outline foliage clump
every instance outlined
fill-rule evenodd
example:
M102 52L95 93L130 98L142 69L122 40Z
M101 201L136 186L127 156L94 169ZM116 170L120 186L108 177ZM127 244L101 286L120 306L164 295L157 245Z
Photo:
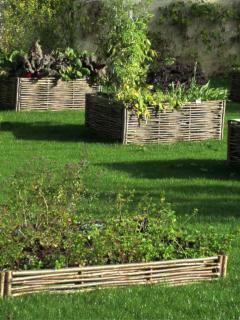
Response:
M163 110L167 105L173 108L179 108L186 102L192 102L205 100L226 99L227 95L227 91L212 88L208 82L206 85L206 80L200 68L195 69L194 65L188 64L183 65L178 62L171 64L162 61L152 47L148 31L150 16L148 13L148 6L144 7L138 5L133 1L115 0L110 2L106 1L105 8L106 16L103 22L104 27L99 39L99 55L106 58L106 77L104 82L105 88L105 92L114 98L124 103L125 107L133 110L139 118L143 118L147 119L150 116L148 106L155 106L157 110Z
M27 54L15 50L11 55L6 54L3 52L0 53L0 70L1 74L9 77L13 76L17 76L31 78L40 78L49 76L51 77L60 78L65 81L79 79L86 77L96 80L99 72L104 66L99 64L96 59L92 54L85 52L80 52L71 48L67 48L63 51L59 50L55 50L49 53L44 53L40 44L37 40Z
M92 203L98 198L88 190L84 183L83 175L87 170L87 163L82 162L78 164L69 164L61 171L61 175L52 174L52 167L39 168L39 172L35 172L31 179L21 174L16 174L11 183L14 193L10 192L7 204L2 204L0 208L0 269L26 269L57 268L84 265L99 265L151 261L169 259L199 257L215 255L230 248L232 234L218 234L214 228L209 227L202 232L195 227L191 228L189 224L182 225L177 220L175 212L162 194L157 204L147 195L137 203L132 192L127 197L119 193L112 203L112 214L110 218L96 219L92 214Z
M187 86L189 86L193 78L195 79L198 85L203 85L207 83L207 78L198 64L182 62L174 58L169 58L167 59L155 59L150 68L147 81L149 83L160 87L164 90L167 90L172 83L175 85L180 84L184 84Z

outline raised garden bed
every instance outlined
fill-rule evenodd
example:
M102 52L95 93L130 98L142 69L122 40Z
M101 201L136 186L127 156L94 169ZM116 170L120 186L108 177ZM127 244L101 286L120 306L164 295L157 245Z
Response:
M86 109L85 122L86 126L93 130L98 134L102 136L118 140L125 144L165 143L169 143L179 141L197 141L211 139L219 140L223 138L224 119L225 111L225 101L210 101L199 103L187 103L183 105L179 111L167 107L163 112L157 112L154 106L149 108L150 118L147 122L144 120L138 119L134 112L125 108L123 103L110 100L104 97L96 95L87 95L86 104Z
M22 78L0 79L0 109L13 109L17 111L30 111L35 110L39 111L48 110L54 111L69 110L77 110L85 108L85 97L87 93L95 93L99 90L98 86L90 86L86 79L81 79L69 81L63 81L48 77L49 78L35 79Z
M231 83L230 96L232 100L236 102L240 102L240 72L233 72L231 76Z
M107 288L132 285L149 284L181 285L215 280L226 276L227 266L227 256L222 255L220 256L196 259L186 259L165 261L144 263L84 267L76 268L72 268L57 270L50 270L1 272L0 293L0 297L18 296L20 295L41 292L61 292L66 293L78 291L86 291L98 288Z
M230 120L228 123L228 162L231 164L235 164L240 165L240 119L235 119L237 120Z

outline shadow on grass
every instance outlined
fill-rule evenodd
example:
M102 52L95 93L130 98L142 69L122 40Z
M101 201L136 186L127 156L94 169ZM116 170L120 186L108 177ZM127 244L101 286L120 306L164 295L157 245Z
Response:
M143 195L147 193L153 198L155 202L159 201L161 192L165 192L168 200L173 203L177 213L181 215L192 212L194 208L199 209L199 216L207 218L212 220L219 219L223 221L231 217L240 217L239 205L240 201L240 172L240 168L228 166L227 162L222 160L177 159L179 160L166 160L126 162L103 164L103 166L111 170L122 172L127 172L129 176L139 180L137 191L137 195L140 199ZM145 179L152 181L156 180L156 183L146 182Z
M221 160L212 160L186 159L179 159L175 160L157 160L129 162L119 162L103 164L101 165L112 170L127 172L130 176L135 178L150 179L182 179L203 178L207 179L228 180L240 180L240 168L228 165L227 161Z
M87 128L83 125L71 124L54 124L51 122L35 122L31 123L21 122L1 122L1 131L7 131L12 132L16 139L27 140L44 140L49 141L72 142L105 143L112 143L117 141L115 141L97 136L94 132Z

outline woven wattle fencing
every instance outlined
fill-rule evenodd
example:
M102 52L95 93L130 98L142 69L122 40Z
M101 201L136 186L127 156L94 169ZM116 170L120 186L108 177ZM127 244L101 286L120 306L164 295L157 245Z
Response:
M230 120L228 123L228 162L234 164L236 164L240 166L240 119L236 120Z
M188 259L143 263L116 265L96 266L88 267L72 268L57 270L50 270L1 272L0 295L2 297L16 296L40 292L61 292L66 293L78 291L86 291L98 288L108 288L122 286L146 284L156 284L179 285L215 280L226 276L227 266L227 256L222 255L214 257L195 259Z
M147 121L139 119L132 111L125 108L122 103L110 100L106 98L96 95L87 95L85 121L86 126L94 131L101 136L118 140L126 144L164 143L169 143L179 141L197 141L210 139L214 139L218 140L222 139L223 135L225 108L225 101L211 101L199 103L187 103L182 106L181 111L173 110L167 106L163 112L157 112L155 107L149 107L150 117Z
M231 82L230 97L233 101L238 102L240 102L240 72L233 72L231 76Z
M99 91L99 87L94 85L90 86L86 79L81 79L69 81L63 81L52 78L33 79L22 78L0 79L0 109L13 109L17 111L41 111L48 110L53 111L86 109L85 108L86 93L95 93Z

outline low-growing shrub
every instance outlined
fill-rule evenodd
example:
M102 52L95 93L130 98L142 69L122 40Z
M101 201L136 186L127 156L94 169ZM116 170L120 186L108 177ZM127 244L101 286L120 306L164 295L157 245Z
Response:
M194 77L198 85L203 85L207 82L207 78L198 64L188 63L184 63L174 59L163 60L159 59L155 59L151 66L148 74L148 78L147 83L155 85L159 87L160 86L163 90L167 90L172 83L176 84L184 84L188 87Z
M148 195L136 204L132 193L128 196L118 195L112 205L112 211L115 215L109 218L97 219L91 215L91 203L97 199L86 187L81 176L86 170L86 163L69 165L62 170L63 174L59 176L53 174L51 170L42 170L30 179L18 175L13 179L12 186L15 192L10 194L7 203L0 206L0 269L19 269L58 268L71 266L112 264L151 261L169 259L211 256L229 249L232 237L230 234L219 234L212 228L205 229L203 233L195 228L178 223L176 215L171 206L166 201L164 196L160 197L159 203L154 203Z

